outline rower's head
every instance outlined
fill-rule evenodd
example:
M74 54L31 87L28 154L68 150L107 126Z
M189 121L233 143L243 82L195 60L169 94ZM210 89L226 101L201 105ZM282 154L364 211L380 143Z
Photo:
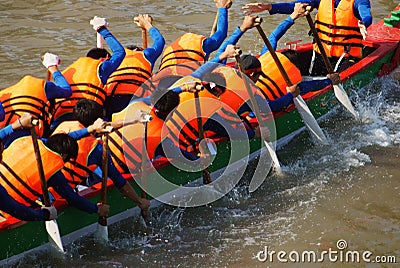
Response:
M302 65L300 62L298 54L298 52L292 49L287 49L283 51L282 50L282 54L286 56L285 57L289 59L289 61L295 65L296 67L300 69Z
M107 59L111 57L111 55L106 49L102 48L94 48L90 50L89 50L86 56L87 57L89 57L93 59Z
M254 56L249 54L244 54L246 55L242 55L241 58L242 67L245 71L245 73L254 83L257 82L258 79L262 72L261 66L261 62L259 61L257 57ZM236 68L239 66L235 66Z
M73 112L74 119L78 121L85 127L87 127L91 125L99 118L103 118L103 109L101 105L96 102L92 100L85 99L81 99L76 103L74 107Z
M134 51L141 51L145 50L141 47L134 45L130 45L126 47L128 49Z
M169 113L175 109L179 104L180 100L179 93L176 92L172 90L167 89L157 88L152 94L150 98L155 113L160 119L165 120Z
M51 150L61 155L64 161L65 162L76 158L78 154L78 145L76 140L68 135L69 134L59 133L60 134L55 134L49 137L45 143L46 147L47 147Z
M226 81L224 77L219 73L218 73L210 72L212 73L207 73L202 77L203 83L202 83L205 89L215 96L218 97L225 92L226 88Z

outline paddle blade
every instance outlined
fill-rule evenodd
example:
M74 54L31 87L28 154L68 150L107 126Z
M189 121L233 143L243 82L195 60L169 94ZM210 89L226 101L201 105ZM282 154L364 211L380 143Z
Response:
M95 235L95 239L100 242L105 243L109 242L108 241L108 228L107 224L103 225L103 224L99 222L97 226L97 229Z
M60 252L65 253L61 239L61 237L59 231L58 225L56 221L57 220L52 220L48 221L45 221L45 224L46 228L49 238L49 242L51 246L55 248Z
M270 144L265 140L264 141L265 146L267 149L269 154L272 159L274 166L275 172L280 173L282 173L281 165L280 164L277 156L276 153Z
M309 109L306 103L300 95L295 98L294 97L294 102L297 109L302 118L304 123L310 132L312 136L322 144L327 145L328 145L328 142L326 137L321 129L318 124L315 118Z
M355 110L349 98L342 85L343 84L338 84L340 85L335 85L333 86L335 95L338 101L357 119L358 118L358 114Z

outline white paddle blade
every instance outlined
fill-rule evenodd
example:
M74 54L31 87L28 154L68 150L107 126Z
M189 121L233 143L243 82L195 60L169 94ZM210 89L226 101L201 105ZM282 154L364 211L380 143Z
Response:
M49 237L49 241L50 245L57 249L59 251L63 253L65 253L61 239L61 237L59 231L58 225L56 221L57 220L51 220L49 221L45 221L45 224L47 232Z
M276 153L270 144L265 140L264 141L265 146L267 149L269 154L272 159L274 166L275 172L280 173L282 173L281 165L280 164L277 156Z
M95 234L95 238L98 242L107 243L108 241L108 225L104 226L100 224L97 224L97 229Z
M320 143L324 145L328 145L328 143L327 139L310 110L309 109L306 103L300 95L295 98L294 97L294 102L297 109L302 118L304 123L310 132L313 137L317 139Z
M333 86L335 95L339 102L357 119L358 118L358 114L355 110L349 98L342 85L343 84L338 84L340 85L335 85Z

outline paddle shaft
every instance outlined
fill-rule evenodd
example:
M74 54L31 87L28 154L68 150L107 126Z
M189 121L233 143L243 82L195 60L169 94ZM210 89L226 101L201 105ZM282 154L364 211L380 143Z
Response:
M257 25L256 27L259 33L268 49L272 57L280 72L288 86L292 86L293 84L290 79L288 75L278 57L276 53L274 48L273 48L263 30L260 25Z
M31 133L34 150L37 164L38 167L39 175L43 197L43 202L45 206L51 206L48 189L43 167L40 151L36 134L35 128L34 126L30 128L30 133Z
M102 137L103 148L102 153L102 179L101 192L100 201L102 204L106 204L107 185L108 173L108 154L109 150L108 143L108 135L106 132ZM105 216L99 216L98 223L103 226L107 226L107 217Z
M330 74L334 72L330 62L327 56L326 52L320 39L317 32L313 21L310 14L309 13L306 17L311 30L315 41L319 49L327 70Z
M141 196L142 198L146 198L145 186L146 174L147 153L147 134L148 130L147 125L148 127L147 122L144 122L144 136L142 142L142 146L141 173L141 177L142 189Z
M217 11L212 27L210 34L211 37L216 31L217 29L218 19L218 15L219 17L218 11Z
M142 45L143 49L149 48L148 47L148 43L147 34L147 30L143 28L142 29Z
M197 90L194 94L195 100L196 111L198 128L199 136L199 141L201 142L204 138L204 132L202 119L201 114L201 109L199 97ZM203 182L204 184L208 184L212 182L211 179L210 173L209 172L208 167L207 167L203 169Z

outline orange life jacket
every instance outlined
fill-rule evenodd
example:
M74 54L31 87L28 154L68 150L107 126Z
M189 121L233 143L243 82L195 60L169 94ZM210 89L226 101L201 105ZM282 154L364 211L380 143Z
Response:
M11 143L9 147L3 151L3 160L0 164L0 183L14 199L24 205L31 206L38 206L37 200L42 194L41 183L31 136L26 136L17 139ZM62 157L45 146L41 140L38 140L40 154L42 159L45 178L47 180L64 166L64 163Z
M286 91L287 84L285 80L281 74L269 51L258 58L261 63L262 69L262 73L259 78L256 84L261 90L266 98L270 100L274 100L283 96L287 94L287 89ZM277 51L276 53L283 67L291 80L292 84L296 84L302 80L302 76L300 71L287 57Z
M0 124L0 129L13 122L25 112L29 112L35 117L39 118L39 125L37 129L36 128L38 135L42 136L45 128L49 123L49 102L45 93L45 80L26 75L16 84L0 91L0 101L1 101L5 111L5 119Z
M143 149L142 145L144 134L144 127L142 123L137 123L122 127L122 128L109 134L109 147L111 156L118 171L127 179L131 177L131 173L139 172L141 166ZM151 112L151 107L142 101L136 101L129 104L125 109L118 113L113 114L112 121L123 120L129 120L131 116L136 116L137 112L143 111L149 113ZM147 141L149 141L152 136L156 136L156 129L154 129L150 126L156 118L155 114L150 114L153 116L153 120L147 123L148 133ZM151 142L147 142L148 145Z
M199 133L197 115L196 102L193 93L188 92L180 93L180 102L178 106L170 116L164 121L169 131L168 136L174 143L182 149L190 152L191 151L195 150ZM207 120L221 108L223 103L215 96L205 89L199 92L199 98L201 113L201 121L203 125ZM195 78L190 77L186 77L176 82L173 87L185 82L187 80L185 79L192 80ZM204 132L205 137L208 135Z
M226 120L232 124L241 124L242 120L239 118L237 113L242 106L249 100L249 97L245 82L242 78L242 75L245 77L246 81L252 90L253 94L259 93L259 90L251 80L244 74L238 74L238 70L227 66L222 66L217 68L213 71L221 74L225 78L226 84L226 88L225 92L221 94L220 99L226 106L221 108L217 113Z
M81 57L63 71L63 75L70 85L72 90L72 95L66 99L57 99L56 101L53 119L56 119L65 114L72 113L74 107L77 101L81 99L86 99L93 100L102 105L104 104L106 93L103 87L104 87L98 75L98 69L103 60L96 60L89 57Z
M203 49L203 43L206 38L206 36L196 34L192 33L186 33L173 42L169 46L165 48L163 55L161 59L161 63L159 69L160 71L167 67L176 65L182 63L192 61L205 62L205 53Z
M88 165L88 158L90 154L98 144L98 140L94 136L90 135L81 139L77 140L78 146L78 156L74 162L69 161L65 163L62 171L70 186L74 188L86 180L90 172L94 171L97 165ZM71 132L85 128L82 124L75 120L76 121L64 121L54 130L53 134L62 133L67 134Z
M150 95L150 91L141 86L145 81L151 77L152 73L152 68L151 64L145 57L143 51L133 51L129 49L125 49L126 55L124 59L118 69L111 74L105 86L105 89L107 93L107 96L112 96L122 94L128 94L133 95L137 98L145 97Z
M358 26L358 20L354 15L354 0L341 0L335 10L334 5L334 0L321 0L319 5L318 12L316 16L315 25L317 31L328 57L339 57L350 47L349 53L351 56L361 58L362 54L362 39L363 39ZM320 54L317 44L314 44L314 50Z

